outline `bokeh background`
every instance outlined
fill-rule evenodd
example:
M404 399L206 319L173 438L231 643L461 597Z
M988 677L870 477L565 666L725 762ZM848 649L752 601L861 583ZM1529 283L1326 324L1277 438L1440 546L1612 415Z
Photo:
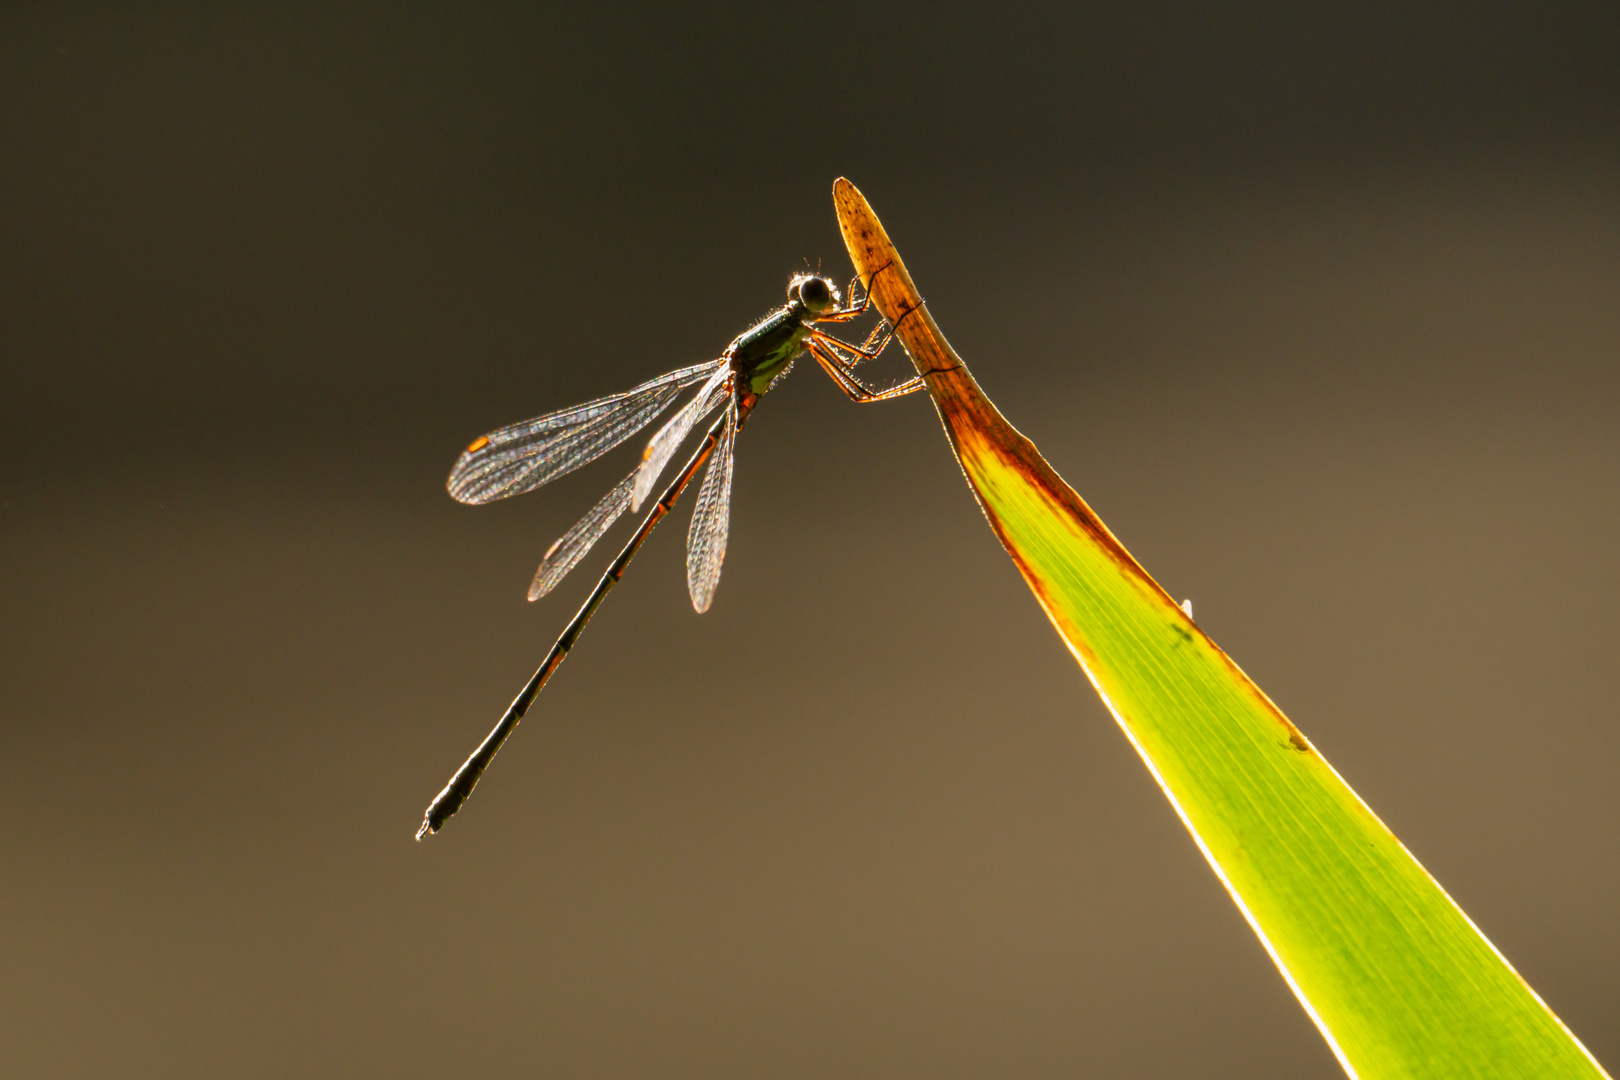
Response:
M1169 1077L1340 1076L1336 1063L984 526L924 398L855 408L807 364L769 397L742 438L730 554L713 611L691 612L682 574L683 513L656 535L462 814L429 843L411 842L422 809L514 694L617 547L612 537L554 597L530 606L522 594L544 548L629 467L633 446L532 496L475 510L443 494L445 471L473 435L712 357L807 265L848 274L828 192L846 174L871 198L952 340L994 399L1396 831L1601 1061L1620 1062L1619 690L1620 22L1611 3L1474 3L791 6L448 5L6 6L0 17L0 1048L14 1077ZM874 380L906 374L897 352Z

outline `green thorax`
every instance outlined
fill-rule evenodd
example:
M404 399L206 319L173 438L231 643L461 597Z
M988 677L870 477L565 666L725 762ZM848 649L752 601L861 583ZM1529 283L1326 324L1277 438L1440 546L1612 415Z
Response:
M796 300L773 313L734 340L727 350L732 370L736 373L741 388L756 394L763 394L774 379L783 373L794 358L804 350L810 331L805 321L805 308Z

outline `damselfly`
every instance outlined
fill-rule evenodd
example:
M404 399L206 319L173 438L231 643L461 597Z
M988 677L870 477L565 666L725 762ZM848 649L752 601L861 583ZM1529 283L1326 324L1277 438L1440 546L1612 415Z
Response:
M476 439L455 463L446 486L459 502L478 504L530 491L591 461L653 422L689 387L699 386L697 393L650 440L636 468L547 550L528 592L532 601L552 590L626 510L639 510L678 449L706 416L722 410L687 463L665 487L648 514L497 725L430 804L416 838L435 832L460 808L499 749L655 526L670 510L700 468L709 461L687 537L688 589L696 611L705 612L712 602L726 548L736 437L762 395L790 370L794 358L808 352L852 401L884 401L922 388L918 377L882 391L869 390L852 372L856 363L879 355L893 336L893 327L881 322L859 347L827 334L819 325L849 322L867 312L870 293L855 301L859 281L850 285L850 304L842 307L838 290L821 275L803 274L789 282L788 302L732 341L718 359L672 372L630 390L509 426Z

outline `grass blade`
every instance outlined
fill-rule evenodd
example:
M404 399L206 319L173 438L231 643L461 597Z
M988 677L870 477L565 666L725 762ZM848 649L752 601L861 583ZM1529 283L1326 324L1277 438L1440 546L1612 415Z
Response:
M1085 503L984 395L925 308L897 252L859 190L841 178L833 189L840 225L856 269L923 375L965 476L992 527L1041 605L1348 1073L1365 1078L1604 1077L1606 1073L1441 888L1273 703L1151 578Z

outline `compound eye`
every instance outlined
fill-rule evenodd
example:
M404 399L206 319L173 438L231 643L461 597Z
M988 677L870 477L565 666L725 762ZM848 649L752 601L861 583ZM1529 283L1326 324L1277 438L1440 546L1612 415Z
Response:
M820 277L808 277L798 287L799 298L806 308L813 312L819 312L831 306L833 299L831 287L825 279Z

